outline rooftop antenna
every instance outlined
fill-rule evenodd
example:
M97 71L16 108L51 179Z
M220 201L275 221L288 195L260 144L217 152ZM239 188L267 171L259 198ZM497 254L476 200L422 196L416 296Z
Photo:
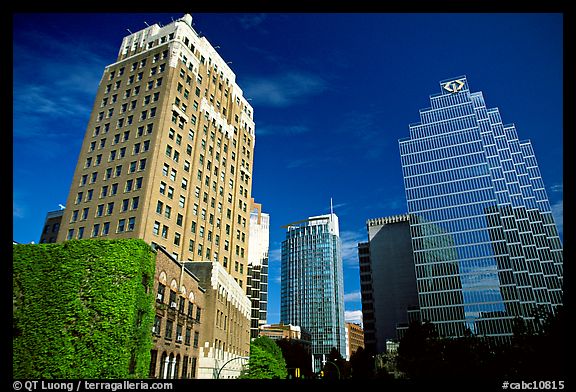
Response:
M131 34L133 34L129 29L125 29Z
M332 196L330 199L330 212L332 216L333 213L333 207Z
M144 23L148 28L149 26L149 25L145 20Z

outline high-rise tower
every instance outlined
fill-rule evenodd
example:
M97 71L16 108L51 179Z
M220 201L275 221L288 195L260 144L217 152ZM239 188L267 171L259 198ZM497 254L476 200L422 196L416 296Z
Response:
M268 270L269 248L269 227L270 217L268 213L263 213L261 204L257 203L252 199L251 205L249 246L248 261L248 268L247 293L251 300L252 305L251 314L251 339L257 338L259 335L260 326L265 325L267 321L268 287Z
M344 315L343 286L343 269L340 245L338 217L332 212L331 214L313 217L286 225L286 238L282 243L281 286L281 312L280 323L299 326L311 334L314 371L320 370L326 357L334 346L344 358L346 354L346 336Z
M58 241L76 238L117 238L136 237L163 247L178 260L206 260L219 262L242 287L246 286L253 154L255 141L253 111L236 82L234 73L205 37L201 37L192 26L192 17L188 14L165 26L155 24L124 37L116 61L106 67L99 85L70 189Z
M519 140L514 124L503 124L498 108L486 108L482 92L470 92L466 76L440 82L440 93L430 96L431 107L420 111L420 122L410 125L410 137L399 141L400 151L410 222L421 319L433 321L442 335L461 336L467 328L475 333L488 336L511 336L513 318L519 316L531 323L534 309L540 306L550 311L562 304L563 251L531 143Z

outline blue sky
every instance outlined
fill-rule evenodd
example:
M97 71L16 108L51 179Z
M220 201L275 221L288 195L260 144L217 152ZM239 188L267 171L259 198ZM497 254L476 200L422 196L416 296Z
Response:
M397 140L408 136L408 125L419 121L419 110L429 106L429 95L439 92L439 81L466 74L471 91L482 91L488 107L498 107L505 123L515 123L520 139L531 139L557 223L562 231L563 192L563 15L558 13L324 13L193 13L195 29L211 42L237 75L237 81L254 108L256 135L252 194L270 216L270 251L269 322L279 322L280 250L284 224L329 212L331 197L340 222L345 278L345 302L348 320L357 321L361 311L357 243L366 240L365 220L407 212ZM65 202L97 88L104 67L115 61L122 37L154 23L168 24L186 11L172 14L110 14L106 13L74 14L13 14L13 240L23 243L39 240L46 214Z

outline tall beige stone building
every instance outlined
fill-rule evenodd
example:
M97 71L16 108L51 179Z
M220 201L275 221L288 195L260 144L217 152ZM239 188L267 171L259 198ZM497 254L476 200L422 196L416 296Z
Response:
M161 246L178 260L198 261L205 260L218 262L245 291L247 277L248 245L255 128L252 109L236 82L234 73L205 37L199 36L192 26L192 17L188 14L164 27L156 24L124 37L116 61L106 67L99 85L71 186L57 241L78 238L119 238L136 237Z

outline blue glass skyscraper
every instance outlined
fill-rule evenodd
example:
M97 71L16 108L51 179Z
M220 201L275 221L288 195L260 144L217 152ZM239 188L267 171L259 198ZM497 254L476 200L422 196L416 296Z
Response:
M311 334L313 368L315 372L319 371L332 348L336 348L342 356L346 355L346 338L344 314L343 285L343 269L340 245L338 217L332 213L327 215L318 216L286 225L286 238L282 243L281 284L281 312L280 323L299 326Z
M563 251L544 186L530 141L519 141L514 124L503 124L498 108L486 108L482 92L470 92L466 76L440 82L440 93L430 96L431 107L420 110L420 122L409 126L410 137L399 141L401 160L410 222L421 319L432 321L443 336L461 336L467 328L477 334L488 336L509 336L512 332L512 321L517 315L531 324L535 308L541 307L552 312L563 300Z

